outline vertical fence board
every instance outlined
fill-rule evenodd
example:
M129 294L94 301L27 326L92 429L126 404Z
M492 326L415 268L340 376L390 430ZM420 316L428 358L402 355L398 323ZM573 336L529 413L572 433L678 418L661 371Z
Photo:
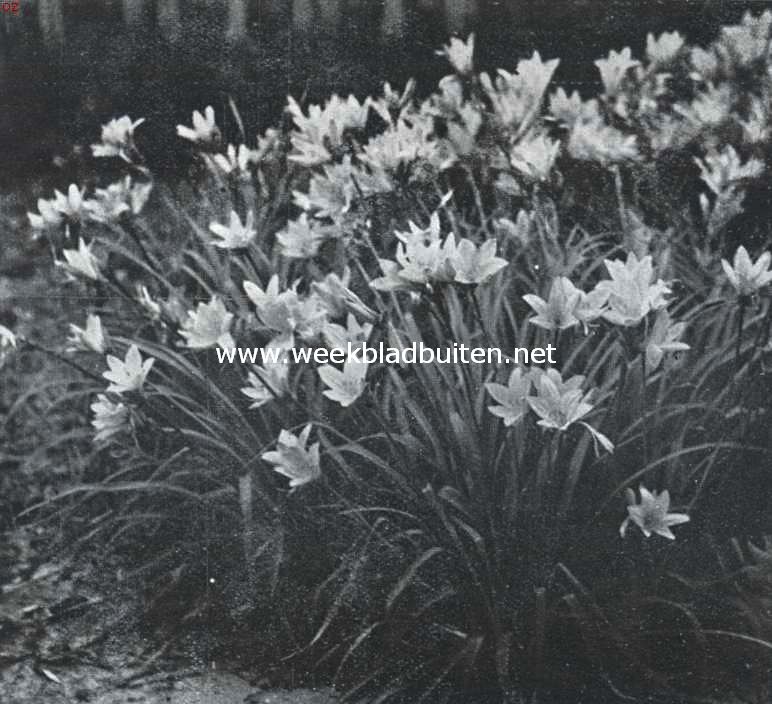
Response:
M37 14L38 24L45 44L48 49L56 49L62 47L65 39L64 16L62 0L38 0L38 10Z
M226 25L226 40L233 42L239 41L245 38L247 34L247 20L248 14L247 9L246 0L229 0L228 5L228 11Z

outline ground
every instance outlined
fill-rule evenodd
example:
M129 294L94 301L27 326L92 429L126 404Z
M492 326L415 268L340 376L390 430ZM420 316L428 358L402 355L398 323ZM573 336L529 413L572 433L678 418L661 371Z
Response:
M12 695L3 704L70 704L75 701L96 704L300 704L329 704L335 700L330 692L264 690L250 683L256 681L253 673L232 674L224 671L222 663L184 662L180 655L168 656L154 643L142 637L128 616L130 602L118 587L108 596L94 589L94 577L88 568L69 561L36 563L38 556L34 548L36 531L27 529L8 533L2 537L0 601L0 693Z

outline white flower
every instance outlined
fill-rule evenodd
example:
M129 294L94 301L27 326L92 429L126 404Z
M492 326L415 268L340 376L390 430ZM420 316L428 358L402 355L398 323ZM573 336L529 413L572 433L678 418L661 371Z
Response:
M281 352L281 348L270 344L265 347L267 352L263 357L263 366L254 366L252 371L248 373L248 386L241 388L241 392L253 401L249 408L257 408L274 399L280 397L289 392L289 367L285 358L278 361L273 361L273 348Z
M80 275L92 280L97 281L101 278L98 261L91 251L91 245L87 246L83 239L79 238L77 250L64 249L62 252L65 258L64 262L58 260L57 264L63 267L72 275Z
M83 206L83 195L84 189L79 189L76 184L71 184L66 195L57 190L54 191L55 198L52 204L54 209L58 211L62 216L70 222L78 222L81 217Z
M89 406L95 415L91 422L96 432L93 439L96 444L103 443L115 435L125 430L129 421L129 409L122 403L116 403L109 400L107 396L103 394L99 394L96 401Z
M160 320L162 311L161 305L152 298L146 286L138 283L136 290L137 290L137 300L149 315L152 320Z
M68 340L69 346L66 351L92 351L100 354L104 354L107 344L100 317L97 315L89 314L87 317L86 328L82 329L74 324L70 324L70 330L71 334Z
M310 259L316 256L322 243L327 239L330 233L329 228L316 225L314 221L309 222L308 215L304 211L296 221L289 221L285 230L278 232L276 236L280 253L287 258L298 259Z
M147 376L155 360L151 357L143 361L137 345L133 343L128 350L124 361L109 354L106 359L109 367L109 371L104 372L102 376L112 383L107 388L108 392L122 393L141 390Z
M631 521L639 527L647 539L654 533L673 541L675 537L670 527L688 522L690 518L687 514L669 512L670 504L669 492L665 489L662 493L650 492L643 485L639 485L640 503L636 503L635 494L631 488L626 491L628 503L627 510L629 515L620 526L620 535L624 538L628 526Z
M277 443L277 450L263 453L262 460L274 465L273 470L290 479L289 487L294 488L307 484L321 477L319 446L318 442L306 448L312 427L309 423L298 436L286 430L281 430Z
M9 348L11 347L16 348L17 344L17 339L14 333L8 328L0 324L0 348Z
M626 135L619 130L604 123L600 119L592 121L577 122L571 132L567 148L570 155L579 160L597 161L604 165L612 164L623 160L637 160L639 156L635 135Z
M373 169L368 170L352 165L350 155L346 154L340 163L328 164L323 165L323 174L313 173L306 193L297 190L293 191L293 200L296 205L307 212L313 212L317 218L339 219L349 211L355 199L359 197L365 198L378 193L390 192L394 186L391 180L383 170Z
M55 200L46 200L41 198L37 200L38 214L29 212L27 214L31 225L34 229L39 230L58 227L62 222L63 218L61 213L55 206Z
M213 159L215 164L226 174L236 173L242 176L249 176L248 166L259 162L260 152L256 150L252 150L242 143L236 148L233 144L229 144L225 155L221 154L214 155Z
M342 371L330 365L324 365L318 368L318 375L324 383L329 388L323 392L324 396L338 403L343 407L348 407L357 400L364 390L366 383L365 379L368 369L368 363L356 360L346 360Z
M565 277L558 277L553 281L547 301L534 294L528 294L522 297L538 315L529 319L530 323L548 330L563 330L578 324L580 320L575 316L575 311L581 300L582 292L575 287L570 280Z
M596 122L600 117L597 99L591 99L587 101L583 101L578 91L574 91L569 97L562 87L550 96L549 105L549 112L557 119L565 123L568 127L572 127L578 122Z
M583 326L585 335L588 333L590 324L602 317L605 312L608 298L608 291L596 288L588 293L580 290L580 297L578 302L573 311L573 314Z
M514 75L500 68L494 85L489 76L484 73L480 75L480 81L492 104L495 114L504 125L521 129L525 121L536 116L543 100L544 94L559 63L558 59L543 62L538 52L534 52L532 58L519 61Z
M460 75L471 75L473 68L474 38L473 32L469 36L466 42L456 37L451 37L449 44L444 46L443 50L438 53L447 57L454 70Z
M671 291L661 279L652 284L653 268L651 256L646 256L639 260L631 251L625 263L615 260L603 260L612 279L599 282L596 288L608 295L608 308L604 313L604 318L614 324L630 327L638 325L648 313L665 307L667 303L665 296Z
M652 33L647 34L646 54L647 58L652 64L659 65L666 65L674 60L684 45L684 38L676 31L673 32L664 32L656 39Z
M446 157L434 135L433 123L428 119L411 116L409 125L405 119L400 119L382 133L370 138L363 147L362 160L373 168L394 173L401 166L410 165L418 159L434 166L438 171L442 169Z
M509 263L505 259L496 256L497 244L496 239L488 239L478 247L469 239L463 238L457 244L449 261L454 271L454 281L463 284L475 285L485 283Z
M543 427L564 431L575 423L581 424L590 432L594 442L599 443L608 452L613 452L614 446L607 437L582 420L594 407L589 402L592 391L583 394L580 388L585 376L577 375L565 381L557 370L551 368L536 374L534 384L538 395L527 397L527 402L540 419L537 424Z
M72 223L79 222L84 208L83 195L83 190L78 188L77 184L71 184L66 195L58 190L54 191L55 196L52 200L37 199L38 213L27 213L32 229L41 230L58 227L64 221Z
M111 120L106 124L102 126L101 143L92 145L92 152L95 157L112 157L119 156L129 162L128 152L133 145L133 134L135 129L144 122L144 117L133 122L129 116L125 115L120 118Z
M219 134L219 130L216 124L214 109L210 106L206 106L203 116L198 110L194 111L192 116L193 128L182 125L177 125L177 135L182 138L186 139L195 143L204 143L213 142Z
M139 214L145 206L153 186L151 182L132 183L131 176L126 176L123 180L112 183L106 189L96 188L95 193L95 199L91 199L84 202L84 207L92 220L103 223L109 223L118 220L124 212L130 212L135 215Z
M199 302L195 311L188 311L186 320L180 333L186 340L186 347L193 349L203 349L217 346L227 349L233 348L235 343L230 333L231 322L234 316L227 311L223 302L216 296L207 303Z
M17 337L11 330L1 324L0 325L0 369L4 365L12 350L15 350L17 346Z
M309 105L307 117L299 105L292 97L288 97L288 110L298 130L292 134L292 144L296 152L288 156L289 160L310 167L325 163L332 158L328 148L334 150L342 145L344 132L349 129L364 130L369 111L370 99L360 103L352 94L344 101L335 93L323 108L318 105Z
M772 280L772 272L769 267L772 254L766 250L754 264L744 246L740 246L735 253L732 266L725 258L720 261L727 277L739 296L744 297L753 295Z
M702 179L715 194L720 195L725 191L733 187L738 181L755 178L764 172L764 163L757 158L750 158L743 164L733 146L727 145L722 151L708 154L704 160L695 159L700 169Z
M280 292L278 276L274 275L264 290L252 282L244 281L243 289L256 308L257 316L264 325L283 336L291 335L297 332L302 337L309 339L315 338L321 331L327 321L327 311L321 299L314 295L301 298L296 290L297 282L287 290Z
M594 62L600 72L606 95L613 96L619 92L622 83L631 68L638 66L640 62L631 58L631 51L629 47L625 47L621 52L611 51L606 59L599 59Z
M686 324L681 322L673 323L667 311L663 308L658 314L647 341L645 351L647 369L651 371L658 369L665 353L685 351L690 349L689 345L677 340L683 334Z
M328 318L341 318L348 313L352 313L363 320L373 323L378 317L375 311L365 304L360 297L349 289L350 273L349 269L345 267L342 277L333 272L329 274L321 281L311 282L311 290L322 302L328 312Z
M768 10L755 17L750 12L746 12L741 20L741 24L722 27L719 43L720 50L732 58L733 62L738 62L740 66L745 66L763 57L767 58L769 54L769 44L770 28L772 24L772 13Z
M215 222L210 223L209 230L221 240L213 242L214 246L224 249L244 249L248 247L257 234L254 228L254 214L252 210L247 213L246 222L243 224L238 214L232 210L230 214L230 221L228 226Z
M530 134L519 141L511 150L509 155L512 166L527 177L535 181L548 181L561 145L559 141L553 140L543 134Z
M347 317L346 327L333 323L326 324L322 332L324 338L328 346L335 349L347 349L348 343L356 344L365 342L368 340L373 328L372 324L366 323L360 325L353 314L349 313Z
M486 383L485 388L499 405L488 406L488 410L493 414L503 419L505 426L511 426L526 414L529 407L527 399L531 389L532 379L528 373L524 374L521 368L516 368L511 374L506 386L495 383Z

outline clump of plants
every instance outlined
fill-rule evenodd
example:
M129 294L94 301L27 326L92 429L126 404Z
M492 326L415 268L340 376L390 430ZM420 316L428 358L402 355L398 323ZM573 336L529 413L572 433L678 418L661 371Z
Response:
M474 36L444 46L452 71L426 100L415 100L413 83L366 98L332 96L324 105L302 105L289 97L286 125L250 139L233 105L234 133L224 133L211 106L176 129L198 157L189 184L171 190L155 184L137 144L151 124L126 116L107 122L92 155L121 166L125 176L99 188L68 187L30 213L31 227L48 242L68 292L84 301L64 346L21 338L2 328L4 346L43 346L81 372L62 402L89 410L97 459L90 477L52 502L65 516L93 515L85 540L124 551L143 575L176 574L178 619L188 623L216 612L249 632L251 653L264 664L332 683L349 701L521 701L541 696L695 700L715 691L757 702L766 696L770 661L768 503L754 499L769 491L770 252L767 222L747 215L744 201L764 184L770 124L770 12L728 27L708 49L688 46L677 32L648 38L645 58L614 51L596 62L605 89L591 99L550 86L558 61L535 54L491 75L474 71ZM397 348L418 340L434 347L496 347L504 359L465 365L223 361L219 351L237 347L273 350L381 342ZM557 365L515 365L508 356L516 347L555 346Z

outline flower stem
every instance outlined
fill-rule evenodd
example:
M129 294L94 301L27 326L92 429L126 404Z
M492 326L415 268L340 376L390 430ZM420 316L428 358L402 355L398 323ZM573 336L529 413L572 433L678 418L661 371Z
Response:
M25 338L22 342L31 349L47 355L69 366L85 376L102 384L104 383L104 379L58 352L44 347L33 342Z
M647 466L649 454L648 449L648 432L646 419L647 409L647 374L646 355L643 351L641 354L641 367L642 379L641 383L642 407L641 411L642 427L641 434L642 438L643 458L643 467Z
M746 303L744 301L740 301L738 328L735 355L735 367L739 368L744 323Z
M487 348L493 348L492 339L486 327L479 301L477 297L475 288L471 288L470 292L475 312L479 322Z

